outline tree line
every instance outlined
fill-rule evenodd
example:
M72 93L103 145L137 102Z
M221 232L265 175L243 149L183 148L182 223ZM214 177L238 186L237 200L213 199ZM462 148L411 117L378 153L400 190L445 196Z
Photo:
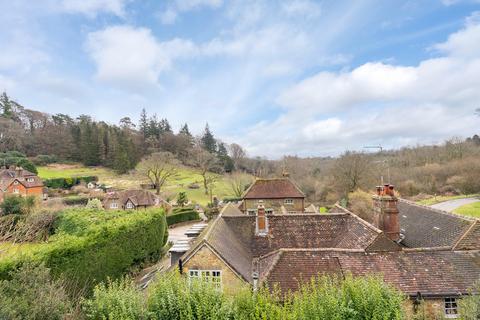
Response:
M182 163L188 165L195 165L194 156L201 152L206 152L214 158L215 165L208 168L220 172L230 172L240 167L240 162L245 156L245 152L239 144L227 145L215 137L207 122L204 132L198 137L193 136L186 123L175 133L167 118L159 119L156 114L148 115L145 109L141 111L139 124L134 124L129 117L123 117L117 125L95 120L90 115L81 115L75 118L63 113L51 115L26 108L12 99L4 92L0 97L0 152L16 150L25 154L30 157L46 155L54 156L60 160L77 161L89 166L103 166L111 168L120 173L124 173L134 168L143 157L156 152L168 152L172 154Z

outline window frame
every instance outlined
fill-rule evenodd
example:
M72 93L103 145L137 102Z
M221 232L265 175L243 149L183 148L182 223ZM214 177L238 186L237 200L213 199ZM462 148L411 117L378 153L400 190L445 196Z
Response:
M257 214L257 210L253 209L247 209L247 215L251 216L255 216Z
M189 283L191 283L192 279L195 279L203 281L207 283L212 283L214 288L221 291L223 287L222 282L222 270L216 269L190 269L188 274L189 278Z
M284 198L284 205L294 205L294 199L290 198L286 198L285 200Z
M134 206L132 202L130 201L128 201L125 206L127 210L128 209L134 209Z
M110 209L118 209L118 203L117 202L114 202L110 203Z
M444 314L446 318L457 318L459 317L458 310L458 299L455 297L445 297L444 300Z
M13 189L12 193L17 194L19 194L20 193L20 189L16 188L13 188Z
M29 177L28 179L27 177L27 182L34 182L34 178Z

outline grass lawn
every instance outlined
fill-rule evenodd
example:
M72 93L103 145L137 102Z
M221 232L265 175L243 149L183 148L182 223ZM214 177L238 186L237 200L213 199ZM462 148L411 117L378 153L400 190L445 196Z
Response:
M476 202L474 203L468 204L460 207L454 210L454 213L472 217L480 218L480 202Z
M467 194L469 195L465 195L445 196L437 196L427 199L416 202L419 204L430 206L441 202L465 198L472 198L480 195L478 194Z
M37 167L39 176L43 179L94 175L99 177L99 182L120 189L139 189L141 183L146 183L149 181L144 177L135 173L120 175L110 169L102 167L86 167L79 164L55 164L47 166ZM179 167L177 176L170 181L167 185L163 187L162 194L164 198L174 199L179 192L183 191L187 193L187 199L205 206L209 201L209 196L205 194L203 187L202 178L198 171L192 168L184 167ZM220 199L233 196L228 180L228 177L224 175L218 175L218 181L215 186L213 195ZM188 185L192 183L196 183L201 187L198 189L189 189Z

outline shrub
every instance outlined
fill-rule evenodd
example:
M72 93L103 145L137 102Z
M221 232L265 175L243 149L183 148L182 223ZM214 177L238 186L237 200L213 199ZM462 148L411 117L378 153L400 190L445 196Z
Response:
M225 203L232 202L238 202L242 200L242 198L236 197L226 197L222 199L224 203L225 201Z
M166 225L165 217L162 210L150 211L151 210L125 212L119 211L107 212L82 209L73 209L61 213L57 223L56 234L50 237L49 243L36 246L26 254L17 255L0 260L0 279L7 279L9 271L29 261L42 261L51 271L53 276L65 276L72 290L84 287L90 290L95 284L107 279L107 277L115 278L120 276L132 266L147 259L158 259L167 240L165 235Z
M86 207L88 209L90 209L103 210L103 206L101 201L100 200L95 198L96 199L90 199L87 204Z
M476 320L480 319L480 281L476 285L476 290L472 290L471 295L465 297L459 301L459 312L462 320Z
M48 179L44 180L44 185L50 188L59 189L69 189L76 185L80 184L81 182L88 183L94 181L98 181L98 177L94 176L85 176L81 177L74 177L60 178L56 178Z
M36 198L33 196L22 197L13 195L14 196L6 196L0 206L3 215L16 214L26 214L30 213L35 206Z
M62 200L64 204L69 206L80 205L84 206L88 204L89 200L89 198L85 196L70 196L62 199Z
M348 206L349 210L356 214L363 219L369 222L373 222L373 212L374 214L372 195L359 189L354 192L350 193L348 197Z
M106 284L97 285L94 290L92 298L87 300L83 300L82 307L85 313L86 319L105 320L118 320L141 319L146 319L146 309L144 303L142 294L137 288L131 279L127 278L122 278L116 281L108 280Z
M58 162L58 158L54 155L38 155L32 159L32 161L35 165L39 166L43 166L54 163Z
M177 213L174 212L172 215L168 215L166 219L167 219L167 224L170 226L177 223L194 220L199 220L200 218L199 213L191 208L185 208L188 209L185 211L181 211Z
M188 203L188 199L186 193L187 192L179 192L178 196L177 197L177 206L178 204L181 208L182 207L187 203Z
M150 286L148 291L147 308L153 318L158 320L177 319L181 320L200 319L229 319L232 315L231 301L211 284L200 281L194 281L190 283L176 272L171 272L160 277Z
M0 319L20 320L37 319L43 319L47 320L62 319L71 309L71 304L61 281L54 280L50 277L49 270L42 265L36 266L32 264L25 264L17 270L10 272L10 280L0 280Z

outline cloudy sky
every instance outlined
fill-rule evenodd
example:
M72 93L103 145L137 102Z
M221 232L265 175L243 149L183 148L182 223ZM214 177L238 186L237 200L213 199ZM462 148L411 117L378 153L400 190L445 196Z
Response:
M380 144L390 149L406 145L439 143L452 136L467 136L480 132L480 118L474 116L474 110L480 107L480 2L475 0L375 1L324 1L302 0L262 1L236 0L0 0L0 88L25 106L50 113L91 114L97 119L115 123L124 115L137 121L141 108L169 119L176 130L185 122L199 134L207 121L217 136L227 142L238 142L247 148L249 154L275 158L285 154L304 156L336 155L348 149L362 150L362 146Z

